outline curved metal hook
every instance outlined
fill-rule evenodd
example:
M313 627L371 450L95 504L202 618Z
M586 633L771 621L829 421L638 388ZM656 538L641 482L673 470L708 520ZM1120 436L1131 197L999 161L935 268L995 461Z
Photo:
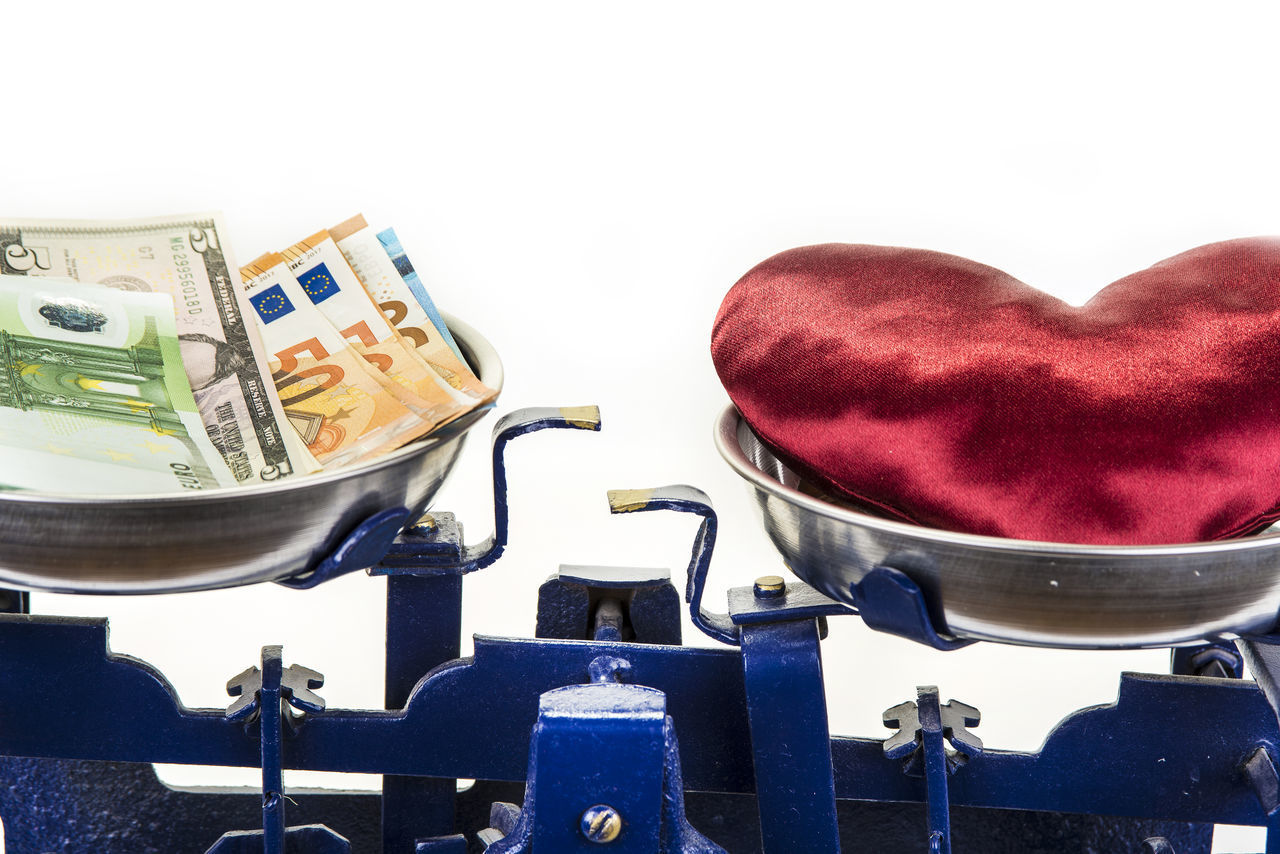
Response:
M492 458L494 517L494 533L479 544L463 545L461 524L448 513L432 514L432 525L420 524L409 528L397 539L381 562L370 570L372 574L425 571L430 572L468 573L488 566L497 561L508 544L509 514L505 452L507 444L517 437L549 428L577 429L597 432L602 428L599 408L591 405L576 407L533 407L516 410L501 418L494 427L492 439Z
M611 513L616 514L666 509L699 515L702 520L694 539L685 594L692 621L702 632L712 638L731 645L738 645L740 641L739 628L733 624L729 616L704 610L701 603L705 588L718 525L718 520L710 499L703 491L689 485L671 485L652 489L610 490L608 496Z
M476 570L490 565L500 557L507 543L509 526L508 490L504 455L507 444L516 437L549 428L578 429L599 432L602 424L599 407L594 405L575 407L533 407L517 410L505 416L495 425L492 443L494 508L495 512L495 533L477 546L464 548L464 555L475 563Z
M307 589L341 575L368 568L372 575L421 570L432 572L466 573L488 566L500 557L507 543L509 524L505 451L507 444L516 437L548 428L566 428L599 431L601 426L599 409L595 406L576 407L533 407L512 411L497 422L492 434L493 494L495 513L495 533L476 546L463 546L461 525L453 520L452 514L442 513L429 525L423 524L430 516L405 529L410 513L405 507L390 508L375 514L358 525L334 551L309 572L277 581L280 585L297 589Z

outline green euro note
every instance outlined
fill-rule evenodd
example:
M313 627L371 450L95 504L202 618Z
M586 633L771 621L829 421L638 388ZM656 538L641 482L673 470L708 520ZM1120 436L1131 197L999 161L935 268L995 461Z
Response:
M79 494L164 494L234 485L236 481L207 435L182 360L172 300L167 294L135 292L50 278L38 279L0 275L0 481L3 488Z
M0 273L34 278L53 277L106 285L125 291L167 293L173 300L186 373L209 437L240 484L267 483L310 468L307 455L294 459L286 419L266 366L266 356L249 319L254 314L241 291L221 215L213 213L130 220L29 220L0 218Z

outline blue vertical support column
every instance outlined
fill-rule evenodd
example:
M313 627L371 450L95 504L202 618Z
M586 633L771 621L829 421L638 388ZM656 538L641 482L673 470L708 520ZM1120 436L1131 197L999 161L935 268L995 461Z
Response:
M1267 829L1266 854L1280 854L1280 766L1275 755L1280 745L1280 731L1274 731L1271 739L1259 742L1252 754L1243 762L1241 769L1244 778L1250 784L1267 816ZM1270 635L1243 638L1236 641L1237 649L1280 723L1280 636Z
M387 577L385 688L384 699L387 709L402 709L420 678L441 663L458 658L460 654L462 591L462 576L450 573L433 575L393 574ZM450 779L386 775L383 779L382 822L384 854L411 854L418 838L449 835L453 832L457 780Z
M281 645L263 646L261 653L261 668L250 667L227 682L228 695L238 698L226 709L225 720L257 728L262 779L262 829L254 831L231 831L223 834L205 854L283 854L287 851L305 851L317 854L350 854L350 843L322 824L286 828L285 803L286 798L283 782L283 742L286 728L294 736L309 716L324 713L325 701L313 691L323 685L323 674L300 665L283 668ZM290 705L303 714L297 716L289 709Z
M918 688L917 710L920 732L927 800L928 826L929 833L928 840L930 854L951 854L951 838L949 808L948 770L945 739L938 690L932 686Z
M917 701L899 704L885 711L881 717L886 725L899 731L881 744L885 757L891 760L904 760L903 771L909 777L924 778L929 852L933 854L951 854L950 800L948 776L983 752L982 741L970 730L981 722L981 713L975 708L957 700L941 704L937 686L917 686ZM948 753L947 741L956 747L954 753Z
M263 854L284 854L286 822L284 808L284 789L282 775L282 681L283 675L282 646L267 646L262 651L262 678L259 708L263 802Z
M820 635L817 619L741 625L741 646L763 850L767 854L788 854L799 851L839 852L840 848L832 760L819 646Z

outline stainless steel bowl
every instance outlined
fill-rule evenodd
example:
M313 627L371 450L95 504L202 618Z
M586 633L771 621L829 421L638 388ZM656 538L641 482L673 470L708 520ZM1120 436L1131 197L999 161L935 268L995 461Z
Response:
M284 484L211 490L199 493L167 495L81 496L43 493L0 493L0 585L58 592L96 593L163 593L223 587L281 578L309 570L329 554L357 525L379 511L404 505L416 515L423 511L447 478L462 448L467 429L484 415L483 411L470 413L437 433L369 463L295 479ZM446 321L465 356L485 384L500 391L503 379L501 361L492 346L470 326L450 317Z
M802 493L802 480L761 443L732 405L718 419L715 438L720 454L750 485L768 535L793 573L831 598L853 605L849 587L877 565L889 565L906 573L942 611L948 632L960 637L1029 645L1069 648L1161 647L1270 629L1280 610L1280 534L1269 532L1250 538L1180 545L1106 547L1014 540L950 532L880 519Z

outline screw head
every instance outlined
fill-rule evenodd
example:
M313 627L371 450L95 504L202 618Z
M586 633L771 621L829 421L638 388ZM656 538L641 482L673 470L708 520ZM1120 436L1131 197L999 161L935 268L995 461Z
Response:
M772 598L781 596L785 593L786 587L784 579L780 576L774 575L768 575L757 578L754 583L754 594L756 598Z
M438 526L434 515L430 513L425 513L410 527L409 532L419 536L427 536L434 532Z
M618 811L612 807L604 804L599 804L588 808L582 815L580 822L581 832L588 841L598 844L606 844L615 841L622 832L622 818Z

